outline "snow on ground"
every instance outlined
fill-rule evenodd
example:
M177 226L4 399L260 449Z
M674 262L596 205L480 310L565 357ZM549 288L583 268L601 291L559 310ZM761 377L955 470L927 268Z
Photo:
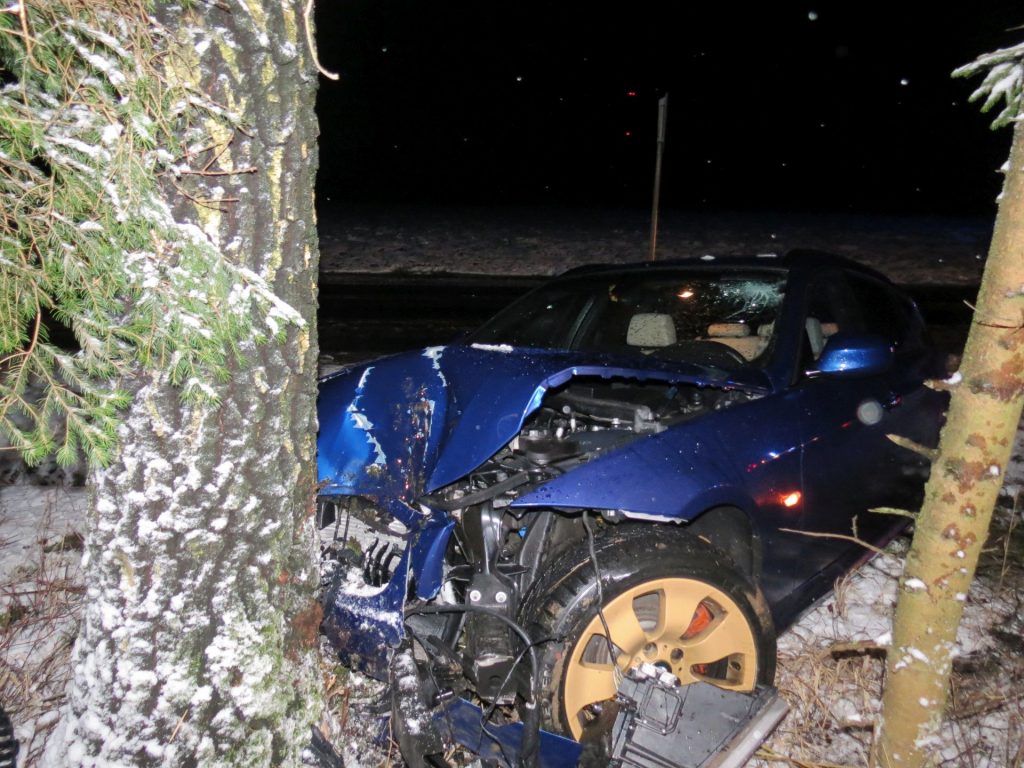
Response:
M801 765L866 766L871 743L871 728L880 711L885 648L891 642L891 616L908 539L898 539L885 554L870 561L857 572L837 581L836 589L779 638L779 666L775 685L790 705L790 712L751 765L766 768L783 758ZM1019 611L1022 561L1017 561L1012 578L1000 578L1003 569L994 567L991 555L981 567L969 594L959 632L953 674L953 694L941 737L938 765L948 767L997 768L1020 765L1019 749L1024 741L1024 712L1019 693L1024 664ZM994 524L993 542L999 542L1018 510L1001 505ZM1016 624L1016 637L1000 636L1000 631Z
M12 713L22 745L22 766L35 765L44 738L57 715L81 594L78 564L85 518L86 492L80 488L15 485L0 489L0 702ZM836 590L780 637L777 686L793 710L751 764L760 768L778 764L863 766L870 742L870 724L878 712L883 660L873 647L886 645L904 544L898 541L890 554L876 558L837 584ZM984 768L1019 767L1024 736L1024 701L1020 693L1024 677L1024 625L1020 605L1024 575L1024 548L1020 510L1015 503L1019 484L1024 480L1024 441L1019 433L988 552L967 601L954 671L952 712L942 736L942 766ZM325 668L333 671L334 735L349 768L391 765L398 760L394 745L374 739L381 731L381 685L345 671L325 657Z
M551 275L582 264L602 262L625 263L646 260L649 248L649 212L515 208L446 209L413 207L367 208L334 208L323 202L320 213L321 272L326 274L356 272L449 272L503 275ZM660 216L657 256L661 260L705 255L782 253L793 248L822 249L868 264L899 282L946 284L978 283L991 235L991 219L728 213L698 214L665 211Z
M0 486L0 704L11 714L20 745L19 765L36 765L47 733L56 721L58 709L68 677L70 652L80 614L82 590L79 570L88 494L82 487L48 487L37 485Z

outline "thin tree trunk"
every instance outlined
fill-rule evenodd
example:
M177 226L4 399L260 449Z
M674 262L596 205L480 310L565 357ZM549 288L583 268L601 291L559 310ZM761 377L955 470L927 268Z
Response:
M903 576L894 621L892 646L888 655L882 714L872 755L873 766L927 766L945 710L953 650L965 600L989 526L1021 415L1024 368L1024 165L1024 129L1016 123L1008 171L982 285L959 373L953 377L950 408Z
M198 3L190 12L160 3L161 22L190 41L183 58L164 62L168 77L190 81L243 119L244 129L188 160L211 173L177 180L192 200L167 186L180 219L194 223L231 259L265 278L278 297L302 313L306 326L288 329L285 343L241 344L248 366L236 366L229 381L214 386L221 405L186 405L164 375L140 375L134 383L135 397L120 432L121 454L109 469L95 474L85 560L88 600L75 654L75 671L62 733L63 761L70 765L295 766L320 714L320 679L316 651L321 613L314 596L318 573L311 517L315 487L316 307L317 252L312 188L316 169L315 74L299 0Z

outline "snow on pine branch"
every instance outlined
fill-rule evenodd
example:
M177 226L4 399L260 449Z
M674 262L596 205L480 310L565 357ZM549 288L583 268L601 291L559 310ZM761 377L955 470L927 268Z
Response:
M126 402L116 383L141 366L164 372L189 400L216 400L216 386L243 345L282 336L289 327L304 324L299 313L280 299L262 276L231 262L203 229L175 217L165 190L180 186L181 161L214 147L219 175L231 175L230 153L216 152L217 143L240 128L238 116L155 66L184 57L174 47L195 45L176 40L131 0L26 0L20 5L34 34L29 42L21 32L19 14L0 14L0 65L9 75L0 91L0 202L6 214L0 221L0 433L31 462L37 462L56 449L61 461L72 462L80 452L96 464L108 461L116 444L117 409ZM74 331L81 350L70 356L48 343L50 317Z
M982 84L970 95L970 101L985 100L981 108L983 112L989 112L1001 102L1005 102L992 124L993 130L1018 120L1022 112L1022 91L1024 91L1024 42L1015 46L998 50L978 57L975 61L956 69L953 73L953 77L967 77L985 73Z

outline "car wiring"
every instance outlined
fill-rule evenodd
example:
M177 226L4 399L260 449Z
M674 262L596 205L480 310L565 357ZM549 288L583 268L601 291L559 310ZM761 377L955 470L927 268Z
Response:
M510 618L496 611L479 606L467 605L431 605L406 608L405 616L472 612L487 615L495 618L509 626L523 642L530 661L530 672L529 699L525 705L525 714L523 718L523 735L520 748L519 765L523 768L535 768L538 764L539 732L539 718L538 683L539 665L536 653L536 645L522 626ZM484 732L494 740L493 736L484 728Z
M494 741L499 747L507 764L512 765L505 753L504 747L497 735L488 730L487 724L498 705L497 701L501 696L509 683L515 670L526 655L539 645L550 641L554 638L544 638L533 642L530 646L524 647L517 656L499 687L495 700L488 706L487 710L482 713L480 723L481 731ZM524 730L527 726L524 721ZM538 734L538 747L539 745L539 732Z
M603 611L604 599L602 580L602 574L597 558L594 533L591 524L588 510L582 510L582 520L587 536L589 556L595 575L598 602L597 613L605 633L605 638L613 669L613 677L617 689L622 681L622 671L619 667L618 662L619 652L612 642L610 628Z
M487 501L499 495L529 482L531 478L529 471L523 471L491 485L479 491L451 500L431 499L430 505L444 511L454 511Z
M484 719L488 720L498 706L497 701L501 696L510 682L516 669L530 650L546 643L554 641L557 638L551 637L546 637L532 642L530 646L524 647L519 653L510 667L498 689L495 699L488 707L484 714Z
M410 634L414 640L428 657L433 657L432 648L407 624L406 629ZM441 688L437 681L431 664L426 664L426 670L436 691L440 692ZM447 707L443 708L445 720L449 733L455 733L455 727L451 719L450 713ZM482 731L488 735L493 741L493 736L481 725ZM499 741L497 742L503 753L503 757L505 757L503 748ZM512 764L506 759L506 764Z

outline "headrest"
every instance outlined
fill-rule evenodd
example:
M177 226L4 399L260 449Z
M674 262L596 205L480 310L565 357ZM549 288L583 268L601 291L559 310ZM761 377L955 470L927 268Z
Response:
M676 343L677 339L675 325L670 315L661 313L641 313L633 316L630 320L627 335L627 344L631 346L649 348L670 346Z
M821 322L816 317L808 316L805 321L805 327L811 349L812 355L816 359L820 356L825 344L825 337L823 333Z

